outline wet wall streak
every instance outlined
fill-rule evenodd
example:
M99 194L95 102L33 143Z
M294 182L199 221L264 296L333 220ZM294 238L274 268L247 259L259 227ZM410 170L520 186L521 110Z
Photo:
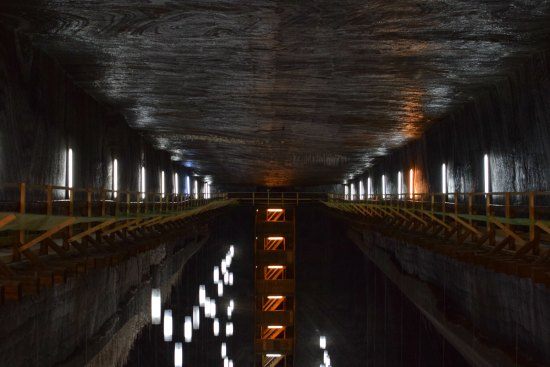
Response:
M160 170L165 170L168 174L174 169L183 170L172 165L169 154L155 149L136 132L130 129L122 116L116 111L98 102L83 91L61 67L56 60L41 50L34 47L26 36L2 27L0 33L0 150L2 158L0 162L0 182L27 182L32 183L66 185L65 170L66 148L71 147L74 152L74 187L112 188L111 167L113 159L118 159L119 171L119 189L138 190L139 184L138 168L142 163L147 169L147 189L158 190ZM171 190L172 180L167 176L167 190Z
M467 366L466 362L433 328L414 306L363 254L345 235L345 228L337 222L332 221L316 208L307 208L298 210L297 223L297 339L297 366L320 365L322 354L319 348L319 334L325 334L328 339L328 348L333 365L350 367L381 366Z
M527 63L497 84L484 88L477 99L471 101L442 121L433 125L420 139L405 146L378 160L375 166L366 173L363 178L371 175L376 193L381 193L380 176L385 173L388 178L388 193L397 193L397 173L400 169L405 175L405 185L408 186L408 172L411 167L415 170L415 192L442 192L442 163L446 163L448 171L448 191L470 192L483 190L483 155L488 154L490 160L491 182L491 190L497 192L510 191L549 190L550 183L550 53L540 53L531 57Z
M210 225L210 237L208 242L186 265L181 278L181 282L174 287L165 307L173 309L174 325L174 341L183 341L183 330L184 316L192 316L192 306L198 304L198 286L204 283L207 287L207 296L216 295L212 280L212 266L219 265L222 258L226 253L230 244L235 244L235 257L231 266L235 281L234 287L224 287L224 295L221 302L216 296L217 314L220 320L220 337L213 337L212 320L201 317L200 331L193 331L193 342L183 344L184 366L218 367L222 365L220 354L221 342L226 341L229 358L233 360L235 366L249 366L253 365L254 311L253 280L253 249L254 213L253 208L234 208ZM150 325L143 329L132 348L126 366L131 367L142 366L173 367L174 343L164 342L162 325ZM235 300L235 310L232 317L234 323L235 333L233 337L225 338L226 308L230 298Z

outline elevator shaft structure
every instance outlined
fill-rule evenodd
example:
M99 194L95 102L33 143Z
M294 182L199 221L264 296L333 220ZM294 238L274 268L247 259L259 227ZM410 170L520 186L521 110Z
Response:
M255 366L265 367L294 367L295 333L295 217L295 209L291 206L260 206L256 211L255 232Z

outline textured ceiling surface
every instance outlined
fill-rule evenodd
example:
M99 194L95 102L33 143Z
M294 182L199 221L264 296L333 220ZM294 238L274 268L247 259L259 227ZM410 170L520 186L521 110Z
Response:
M550 1L378 0L363 1L169 1L1 0L0 21L31 36L35 44L57 58L77 83L96 98L124 114L130 126L143 131L160 148L171 151L174 158L221 183L272 185L310 185L334 183L361 171L376 157L420 135L429 124L441 119L455 107L473 98L480 87L494 84L535 51L550 48Z

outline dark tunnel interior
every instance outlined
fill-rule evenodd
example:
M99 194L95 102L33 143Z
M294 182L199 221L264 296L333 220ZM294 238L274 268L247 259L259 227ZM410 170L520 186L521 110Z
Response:
M0 355L0 367L190 367L427 366L550 367L550 72L550 0L311 1L157 0L1 0L0 5Z

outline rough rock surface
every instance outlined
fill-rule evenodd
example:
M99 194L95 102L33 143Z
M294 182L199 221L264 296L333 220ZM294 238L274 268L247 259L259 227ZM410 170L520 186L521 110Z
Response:
M46 366L117 366L123 363L138 332L144 325L150 322L150 309L146 306L150 303L151 285L152 279L161 286L163 295L170 294L169 289L176 281L186 261L197 251L201 243L187 242L164 243L155 249L131 258L113 267L95 270L77 278L70 278L67 283L58 285L33 297L25 297L21 302L4 304L0 310L0 354L2 358L1 365L13 367Z
M411 0L335 1L167 1L77 0L69 2L52 0L3 0L0 5L0 21L20 33L29 34L33 44L57 58L79 86L126 117L129 125L145 132L161 147L189 165L214 176L214 181L220 183L280 185L309 185L333 183L360 171L376 157L420 135L433 122L478 96L480 89L507 82L506 76L511 74L535 52L550 49L550 1L497 1L483 2L438 0L421 2Z

